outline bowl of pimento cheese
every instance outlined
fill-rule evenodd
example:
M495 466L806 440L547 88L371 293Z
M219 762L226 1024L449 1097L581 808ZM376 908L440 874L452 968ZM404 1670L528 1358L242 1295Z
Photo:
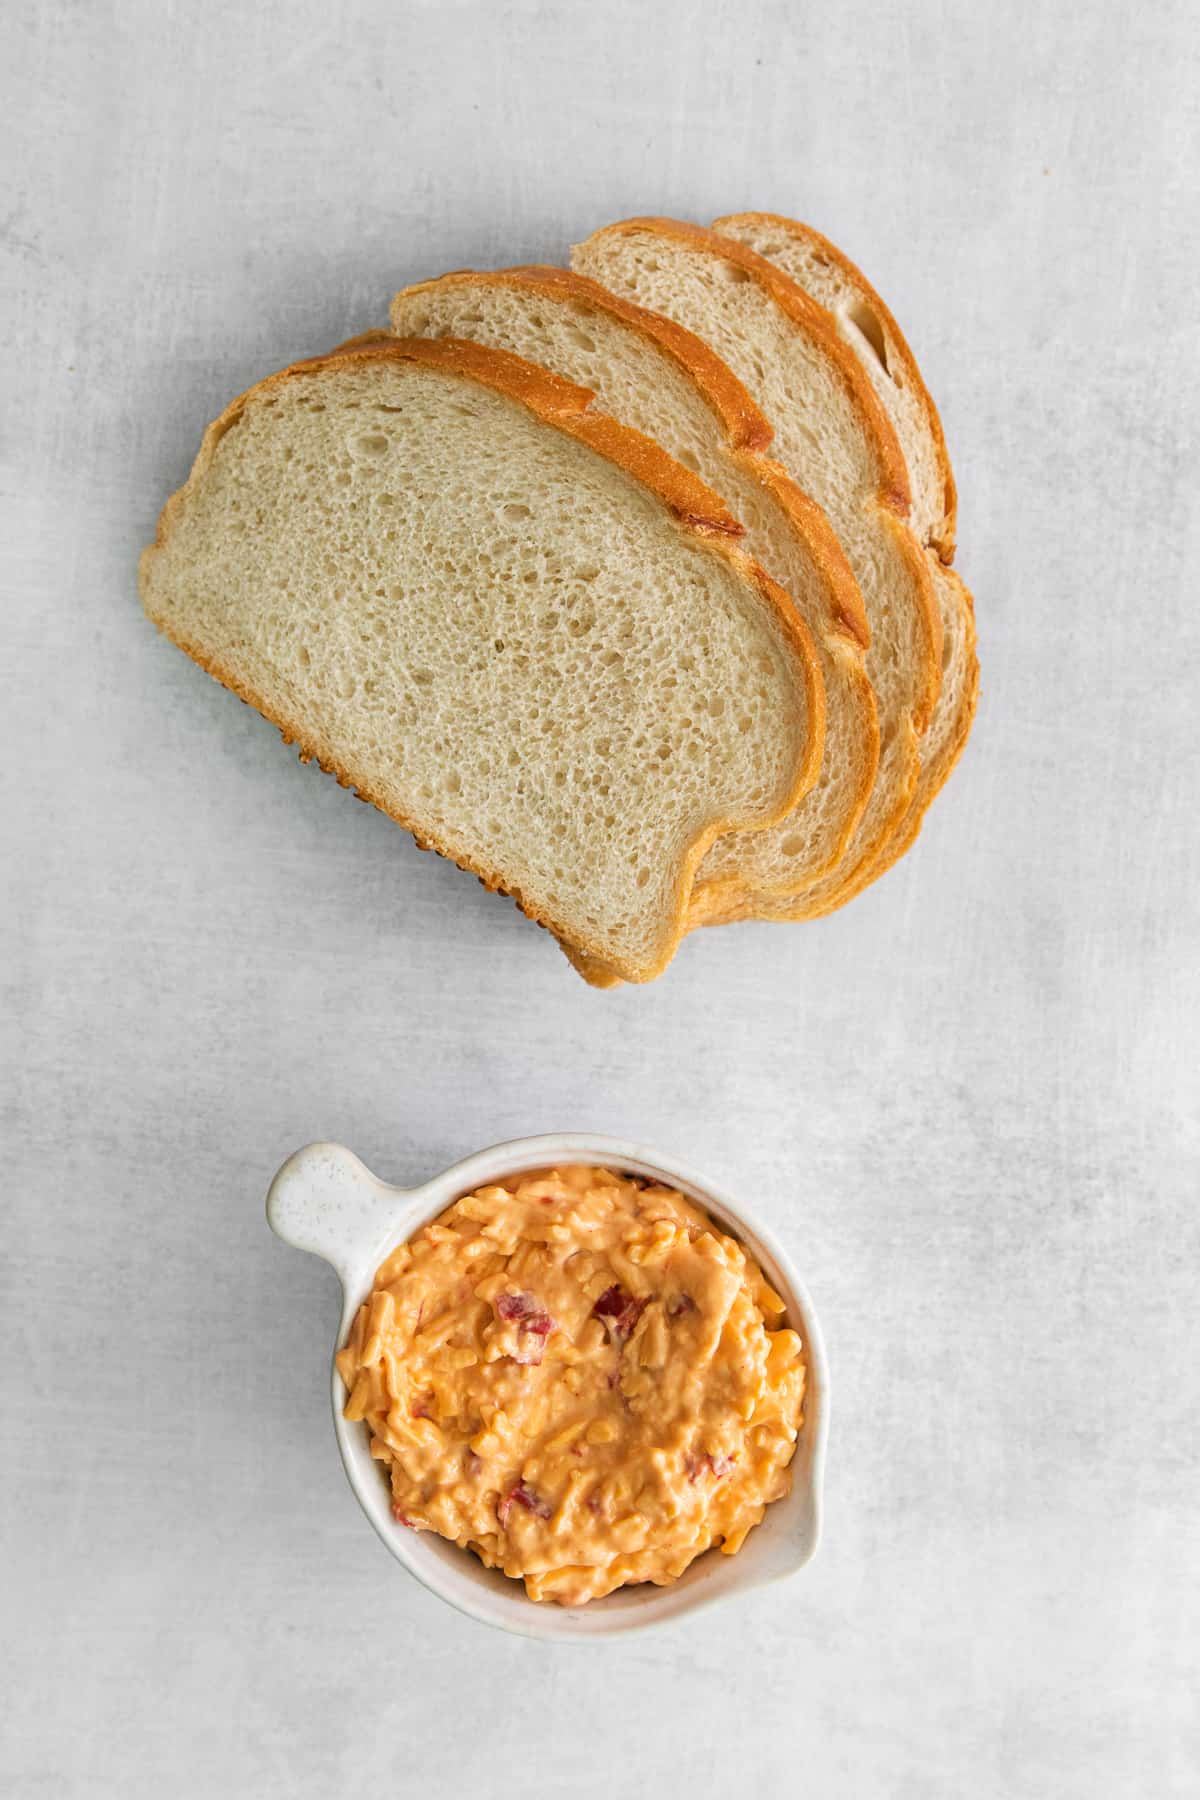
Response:
M818 1541L829 1391L820 1331L805 1289L783 1252L745 1210L662 1154L605 1137L553 1135L494 1146L409 1191L381 1182L345 1147L314 1143L287 1160L270 1187L267 1219L284 1242L324 1257L340 1276L344 1301L334 1354L332 1393L336 1438L352 1489L382 1541L415 1577L466 1614L504 1629L539 1638L595 1638L641 1628L794 1572L811 1559Z

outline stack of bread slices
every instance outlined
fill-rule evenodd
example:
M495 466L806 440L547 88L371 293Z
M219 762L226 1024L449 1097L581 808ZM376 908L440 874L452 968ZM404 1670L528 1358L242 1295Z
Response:
M908 850L968 738L978 686L972 597L953 570L956 492L937 412L890 312L854 265L813 229L773 214L722 217L710 229L649 217L604 228L572 251L571 266L454 273L397 294L389 326L272 376L235 400L207 431L188 483L168 501L140 572L148 616L200 665L279 725L286 741L549 928L579 972L596 987L655 978L691 928L746 919L813 920L843 905Z

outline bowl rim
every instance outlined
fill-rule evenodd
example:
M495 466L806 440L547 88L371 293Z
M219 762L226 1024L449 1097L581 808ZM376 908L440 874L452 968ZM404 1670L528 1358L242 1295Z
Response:
M346 1147L325 1141L310 1144L287 1159L271 1183L267 1201L268 1223L284 1242L322 1256L336 1269L343 1289L333 1359L386 1253L459 1197L490 1181L564 1163L583 1163L657 1177L679 1187L752 1250L787 1303L788 1316L803 1336L807 1366L804 1420L793 1464L805 1446L805 1480L795 1471L791 1492L772 1504L755 1533L765 1530L775 1507L808 1515L807 1534L789 1565L764 1572L740 1565L744 1549L729 1559L709 1550L676 1581L662 1587L640 1583L578 1607L550 1606L530 1601L520 1583L496 1574L458 1546L442 1543L457 1558L451 1565L421 1543L427 1535L405 1531L393 1521L378 1467L366 1452L362 1424L342 1417L345 1389L332 1358L330 1394L336 1443L349 1486L377 1536L406 1571L457 1611L495 1628L543 1641L591 1641L656 1627L746 1590L794 1575L814 1557L822 1532L823 1489L830 1406L829 1372L821 1328L806 1286L771 1230L747 1208L678 1159L642 1143L599 1133L546 1133L498 1142L468 1155L416 1187L404 1188L380 1180ZM357 1215L339 1205L336 1234L323 1240L304 1204L305 1187L332 1170L356 1191ZM723 1580L688 1579L704 1566Z

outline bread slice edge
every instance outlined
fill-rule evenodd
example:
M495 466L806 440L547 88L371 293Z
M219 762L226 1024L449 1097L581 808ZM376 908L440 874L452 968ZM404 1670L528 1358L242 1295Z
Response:
M929 540L945 564L954 561L957 526L957 489L940 415L913 352L886 303L859 268L833 241L808 224L778 213L757 211L723 215L712 222L712 229L723 237L733 226L765 226L799 242L823 257L839 274L848 292L874 315L880 324L888 365L899 365L921 409L943 488L942 515Z

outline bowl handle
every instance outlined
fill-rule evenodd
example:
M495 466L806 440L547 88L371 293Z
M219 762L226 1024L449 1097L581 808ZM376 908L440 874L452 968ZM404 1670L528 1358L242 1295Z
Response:
M408 1196L405 1191L380 1181L351 1150L335 1143L317 1142L297 1151L282 1165L270 1185L266 1207L268 1223L277 1236L288 1245L318 1255L331 1264L346 1289L367 1256L381 1243Z

